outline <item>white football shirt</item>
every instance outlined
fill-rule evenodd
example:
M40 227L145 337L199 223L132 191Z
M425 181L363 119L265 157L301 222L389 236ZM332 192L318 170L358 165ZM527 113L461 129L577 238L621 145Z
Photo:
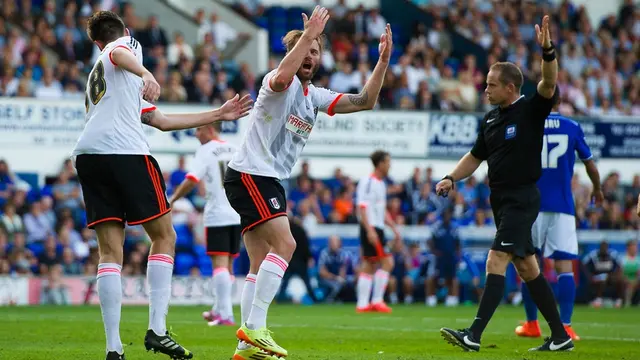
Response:
M141 64L143 60L142 47L133 37L125 36L114 41L105 46L94 65L88 78L85 92L86 118L85 126L71 155L86 154L116 154L149 155L150 151L140 119L142 108L141 90L143 85L142 79L136 75L121 69L113 62L112 51L117 48L123 48L132 52Z
M264 77L257 99L249 116L250 124L242 144L229 165L234 170L254 175L283 179L289 178L292 169L303 149L310 135L316 120L318 110L333 116L333 109L338 100L343 95L323 88L317 88L310 83L306 91L298 77L294 76L288 88L280 92L276 92L271 89L269 81L277 70L273 70Z
M196 153L189 172L186 176L187 178L197 182L204 180L206 191L206 203L204 211L204 227L216 227L234 225L240 225L240 217L231 206L226 196L223 183L224 179L224 175L228 164L236 150L234 146L226 142L217 140L213 140L200 146Z
M385 225L387 191L385 182L374 175L370 175L361 179L358 183L356 190L356 203L361 211L366 211L368 221L370 225L378 229L384 229Z

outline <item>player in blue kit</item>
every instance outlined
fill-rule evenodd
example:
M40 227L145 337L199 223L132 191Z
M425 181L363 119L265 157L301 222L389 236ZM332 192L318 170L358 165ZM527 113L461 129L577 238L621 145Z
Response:
M573 340L579 340L571 324L576 289L573 274L573 260L578 258L578 246L575 217L575 208L571 185L574 169L576 153L585 166L593 187L592 198L598 206L603 199L600 183L600 177L590 150L585 140L583 131L578 123L555 112L557 106L546 119L541 156L542 175L537 183L541 196L540 212L532 228L533 245L540 251L540 255L553 260L558 279L558 292L557 297L560 310L560 316L567 332ZM527 321L515 329L516 335L526 337L541 337L541 331L537 318L537 309L526 286L522 286L522 292Z

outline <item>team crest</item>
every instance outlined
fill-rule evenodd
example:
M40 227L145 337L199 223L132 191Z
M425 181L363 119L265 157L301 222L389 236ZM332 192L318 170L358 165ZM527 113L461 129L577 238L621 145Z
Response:
M280 209L280 205L277 199L278 198L272 198L269 200L272 207L273 208L277 210Z

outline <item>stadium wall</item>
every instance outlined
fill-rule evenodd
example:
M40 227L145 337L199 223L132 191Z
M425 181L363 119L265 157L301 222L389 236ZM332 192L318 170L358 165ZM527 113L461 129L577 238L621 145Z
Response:
M365 158L376 149L382 148L390 151L394 158L391 175L396 181L404 181L412 172L413 168L431 166L437 176L447 173L458 159L471 148L476 137L482 114L472 113L406 112L394 111L370 111L361 113L330 117L320 113L312 136L303 153L303 159L311 159L312 176L329 178L338 165L346 175L357 178L371 171L371 166ZM38 173L42 183L45 176L57 174L64 159L68 157L84 125L85 108L83 102L70 100L48 101L0 97L0 157L8 159L14 172ZM617 170L625 182L631 181L632 176L640 171L640 167L629 162L630 158L640 158L640 123L631 118L580 118L588 142L598 160L598 166L602 174ZM144 126L150 146L163 169L170 170L176 167L176 154L193 154L199 145L193 130L166 132ZM249 124L246 118L224 124L222 138L239 145ZM192 105L159 104L159 109L165 113L194 112L210 110L210 106ZM585 178L584 167L579 163L575 170ZM481 177L487 172L484 163L477 174ZM293 173L298 171L300 161Z

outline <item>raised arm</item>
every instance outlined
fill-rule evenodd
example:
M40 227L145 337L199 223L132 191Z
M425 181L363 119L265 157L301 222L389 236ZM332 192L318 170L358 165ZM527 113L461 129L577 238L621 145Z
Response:
M143 81L143 87L142 92L143 98L151 102L155 102L160 95L161 88L151 73L141 64L133 53L128 49L122 46L118 46L110 52L109 57L113 64L131 73L141 77Z
M333 109L334 113L350 113L372 109L376 104L386 73L389 63L393 45L392 40L392 33L390 25L387 24L385 34L381 35L379 48L380 56L371 76L368 80L359 94L348 94L340 98Z
M269 84L272 90L276 92L284 91L288 87L296 73L297 73L314 41L321 35L329 18L328 10L323 7L316 6L310 18L307 19L306 14L302 14L305 29L302 36L293 48L286 55L280 63L275 74L269 80Z
M537 91L543 98L551 99L554 94L557 81L558 65L555 49L551 41L549 30L549 24L550 20L548 15L544 15L542 23L542 28L538 25L535 26L536 31L539 44L541 45L543 52L541 70L542 74L542 78L537 87Z
M241 98L237 95L219 108L214 110L197 113L173 114L165 114L160 111L154 106L143 110L141 117L143 123L163 131L169 131L195 128L213 123L217 121L227 121L239 119L247 115L253 102L250 95L246 95Z

